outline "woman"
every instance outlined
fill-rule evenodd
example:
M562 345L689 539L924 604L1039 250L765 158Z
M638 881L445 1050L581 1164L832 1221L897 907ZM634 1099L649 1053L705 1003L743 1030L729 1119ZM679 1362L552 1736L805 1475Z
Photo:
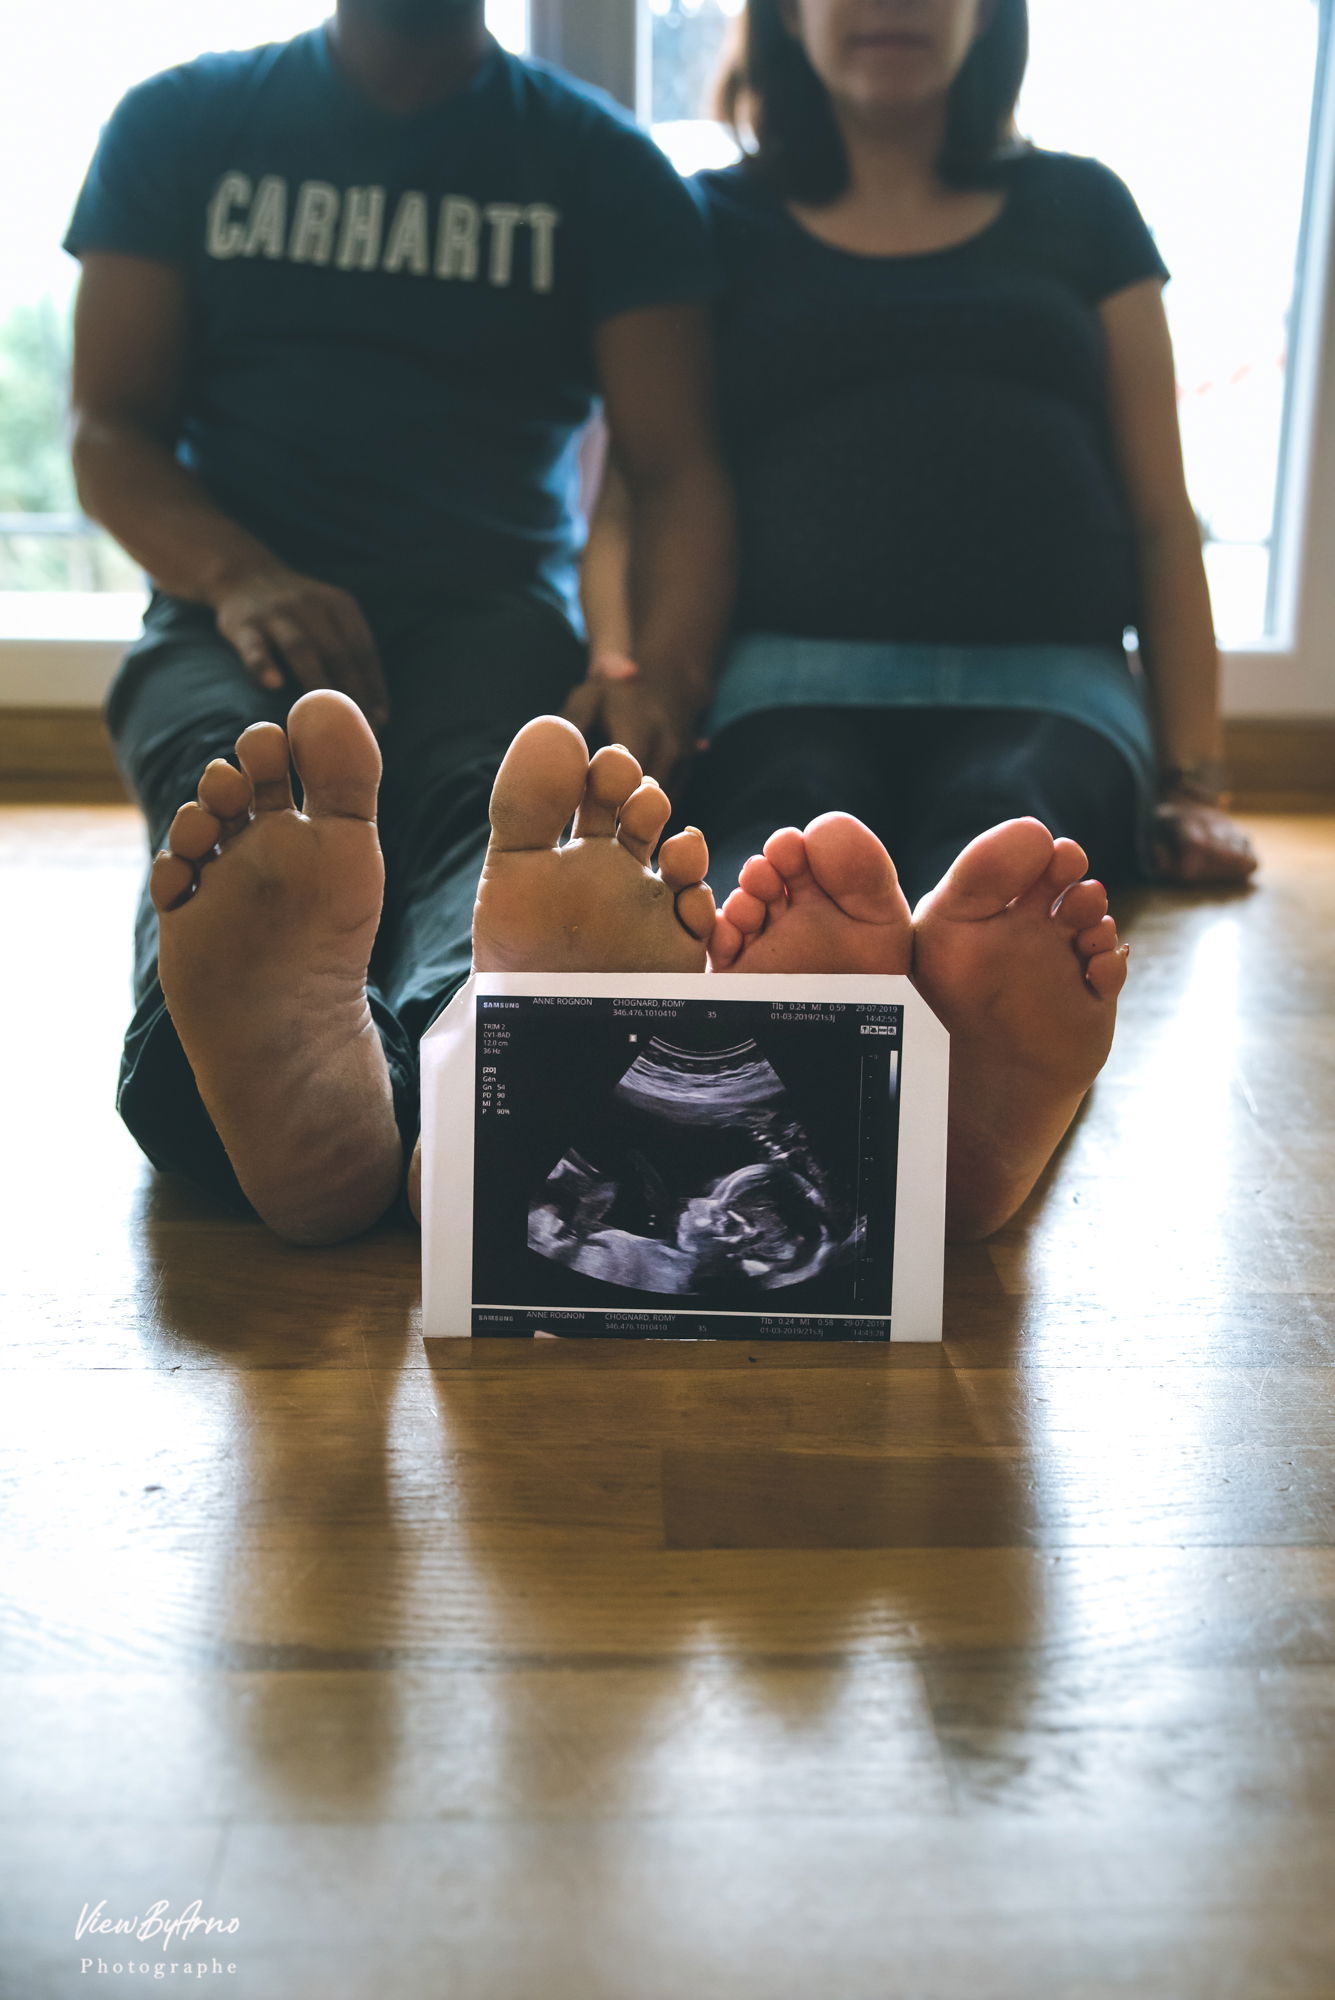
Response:
M739 165L695 179L716 242L720 422L739 502L740 584L734 632L705 727L711 745L687 808L710 832L718 879L727 880L769 827L838 805L865 820L890 846L911 899L926 891L975 832L1026 813L1082 843L1097 874L1125 879L1150 869L1175 882L1238 881L1257 865L1246 838L1226 815L1217 662L1199 535L1183 479L1170 340L1160 292L1168 274L1125 186L1097 162L1032 149L1011 136L1027 51L1026 0L749 0L740 55L722 87L725 112L756 141ZM615 479L610 480L592 540L586 586L596 676L627 674ZM1132 677L1121 644L1128 624L1138 629L1145 684Z

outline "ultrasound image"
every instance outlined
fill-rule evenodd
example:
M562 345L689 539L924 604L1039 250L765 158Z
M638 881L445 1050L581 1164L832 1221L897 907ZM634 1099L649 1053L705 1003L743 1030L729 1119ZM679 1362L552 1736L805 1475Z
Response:
M481 996L478 1003L473 1230L473 1330L493 1334L536 1330L650 1337L888 1338L892 1273L901 1009L889 1003L805 1004Z
M694 1051L655 1037L614 1088L612 1112L596 1162L571 1144L529 1203L528 1246L539 1255L600 1281L649 1293L708 1299L723 1294L765 1293L803 1283L854 1252L861 1228L846 1202L838 1199L782 1082L754 1040L718 1050Z

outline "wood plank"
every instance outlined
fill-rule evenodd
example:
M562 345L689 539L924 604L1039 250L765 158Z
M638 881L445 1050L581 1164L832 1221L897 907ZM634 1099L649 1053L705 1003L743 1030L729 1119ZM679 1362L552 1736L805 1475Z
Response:
M440 1668L564 1663L574 1668L707 1657L733 1658L739 1672L777 1661L845 1663L865 1655L919 1661L961 1652L1013 1654L1134 1674L1148 1665L1335 1666L1335 1556L1328 1547L1057 1544L1051 1547L666 1549L606 1535L588 1540L478 1530L445 1492L436 1519L392 1531L383 1524L350 1525L334 1535L305 1524L249 1531L230 1542L182 1535L123 1546L62 1547L59 1565L39 1552L14 1551L0 1589L0 1667L10 1672Z
M21 804L27 798L55 803L116 803L127 796L117 769L99 709L64 706L51 708L0 708L0 799Z
M365 1819L408 1824L521 1817L583 1821L595 1816L882 1815L959 1819L975 1812L1187 1817L1221 1809L1320 1816L1335 1770L1335 1698L1327 1669L1146 1665L1133 1675L1050 1661L1040 1670L998 1654L957 1654L916 1662L863 1653L832 1660L740 1660L701 1653L667 1661L366 1667L52 1673L0 1677L0 1743L9 1779L6 1811L36 1824L114 1814L140 1838L156 1821L188 1821L206 1795L217 1818L274 1824ZM60 1731L70 1753L54 1771L45 1746Z
M1241 808L1263 811L1272 809L1269 801L1295 795L1303 802L1297 809L1329 812L1335 789L1335 717L1225 718L1225 756L1231 772L1236 800Z
M686 1991L717 2000L744 1993L795 2000L826 1992L863 2000L898 1994L1021 1996L1064 1994L1253 2000L1325 1994L1334 1934L1328 1896L1332 1844L1318 1827L1279 1833L1268 1814L1240 1815L1228 1829L1176 1815L1157 1825L1111 1827L1104 1818L1003 1815L919 1820L887 1800L880 1811L841 1823L819 1815L609 1816L583 1822L486 1820L407 1825L238 1822L229 1827L209 1907L239 1917L237 1990L249 2000L366 2000L367 1993L449 1993L451 2000L673 2000ZM78 1822L35 1829L21 1872L26 1907L49 1937L82 1899ZM49 1945L23 2000L61 2000L84 1988L68 1945ZM181 1904L192 1872L181 1863L163 1872ZM161 1844L173 1842L175 1823L163 1822Z

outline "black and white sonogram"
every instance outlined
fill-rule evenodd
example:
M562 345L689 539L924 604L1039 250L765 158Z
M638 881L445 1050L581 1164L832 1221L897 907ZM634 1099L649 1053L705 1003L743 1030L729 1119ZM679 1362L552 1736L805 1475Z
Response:
M890 1005L478 997L473 1291L475 1334L545 1331L683 1337L885 1338L889 1332L901 1008Z

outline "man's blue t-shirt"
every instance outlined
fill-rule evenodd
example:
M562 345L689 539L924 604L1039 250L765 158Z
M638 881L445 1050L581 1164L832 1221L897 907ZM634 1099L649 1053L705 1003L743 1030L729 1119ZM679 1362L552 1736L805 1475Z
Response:
M70 252L111 251L172 263L189 272L195 338L179 452L221 507L295 567L351 587L372 576L464 592L515 590L573 609L578 435L596 401L592 330L627 310L703 297L710 288L703 226L690 195L660 151L603 95L493 46L464 90L420 113L401 117L379 109L338 70L322 27L286 43L202 58L147 80L127 94L104 131L64 242Z

